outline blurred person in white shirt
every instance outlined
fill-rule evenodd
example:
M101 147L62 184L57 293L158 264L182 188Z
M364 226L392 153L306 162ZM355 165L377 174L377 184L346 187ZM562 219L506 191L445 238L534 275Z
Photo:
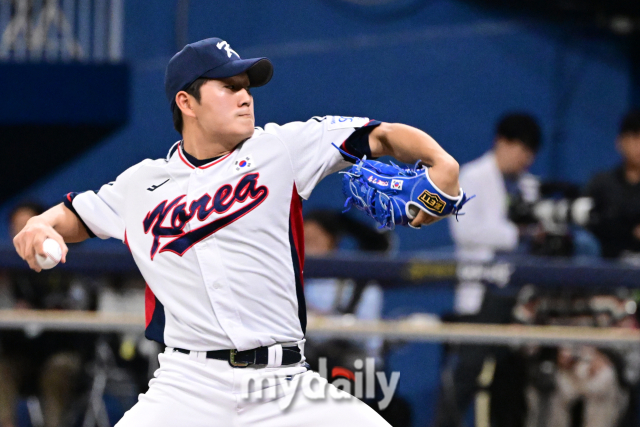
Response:
M517 225L510 218L510 208L519 202L533 203L538 199L539 181L527 171L533 163L541 144L541 130L535 118L528 113L508 113L498 121L492 148L481 157L463 165L460 170L460 184L467 194L476 196L472 202L465 205L465 220L457 221L454 217L448 221L456 249L456 257L459 262L478 263L492 262L497 252L516 252L521 242L521 235L526 227ZM442 387L434 423L436 427L462 426L467 410L480 387L489 388L494 380L494 372L501 372L501 362L512 356L507 347L479 345L467 345L450 348L445 363ZM515 295L505 295L487 291L480 281L462 281L456 288L454 310L458 320L476 323L509 323L512 319L512 310L516 300ZM489 411L493 426L515 426L525 408L524 394L518 384L519 371L506 374L512 379L508 392L500 395L511 395L509 407L502 408L498 411Z
M463 222L450 219L450 228L456 248L456 257L459 261L482 263L492 261L497 251L507 252L516 250L519 244L521 228L509 218L509 208L513 200L519 199L529 203L534 203L538 199L539 180L528 172L541 145L541 131L534 117L523 113L506 114L497 124L493 148L482 156L462 166L460 172L460 183L467 193L476 195L474 201L465 206L465 217ZM456 294L456 312L462 314L476 314L480 309L485 287L476 283L461 283Z

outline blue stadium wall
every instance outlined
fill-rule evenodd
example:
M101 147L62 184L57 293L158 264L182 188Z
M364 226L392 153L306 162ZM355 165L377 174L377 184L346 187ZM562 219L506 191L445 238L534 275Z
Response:
M275 64L275 75L270 85L254 90L257 124L305 120L317 114L360 115L386 121L397 121L416 126L430 133L463 164L491 147L494 122L508 110L526 110L536 115L543 125L545 146L532 170L544 177L584 183L593 172L614 165L617 160L614 144L618 122L629 106L632 91L628 55L620 44L601 36L588 35L534 18L512 15L478 7L470 2L447 0L401 0L385 6L363 8L342 0L238 0L223 2L191 0L188 39L192 41L211 36L223 37L243 56L269 56ZM159 0L152 2L125 1L125 57L131 67L130 124L2 207L2 215L17 201L27 198L54 204L64 192L96 188L113 179L127 167L143 159L162 157L179 136L172 128L171 117L163 88L164 67L176 48L175 21L176 1ZM399 230L400 250L421 250L451 244L445 221L421 231ZM342 208L342 199L337 176L331 176L318 186L305 208Z

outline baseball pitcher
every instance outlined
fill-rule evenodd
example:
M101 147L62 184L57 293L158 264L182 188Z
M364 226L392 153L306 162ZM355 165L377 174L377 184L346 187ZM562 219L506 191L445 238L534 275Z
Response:
M250 91L269 82L273 73L272 63L266 58L243 59L223 40L211 38L188 45L171 59L166 70L165 89L176 129L182 136L162 159L146 160L134 165L96 192L69 193L61 204L30 220L13 241L17 251L33 270L40 271L35 255L44 255L42 244L47 237L60 243L64 263L67 251L66 242L78 242L91 237L121 239L128 247L148 285L146 292L146 337L167 346L159 356L160 368L135 406L119 421L118 427L303 426L389 426L386 422L365 404L339 390L307 368L304 355L306 312L303 291L304 248L303 244L302 203L325 176L357 163L344 179L349 202L377 219L381 225L425 225L457 212L466 199L458 184L458 163L426 133L412 127L356 117L326 116L282 125L268 124L264 128L254 127L254 101ZM405 163L421 162L419 168L386 170L371 160L387 154ZM328 391L323 399L312 398L295 390L312 383ZM247 389L248 377L275 381L256 381ZM292 400L286 411L279 403L284 399Z

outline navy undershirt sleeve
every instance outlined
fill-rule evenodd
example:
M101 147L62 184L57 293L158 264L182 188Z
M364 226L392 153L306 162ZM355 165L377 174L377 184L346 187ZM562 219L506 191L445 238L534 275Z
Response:
M95 238L96 236L89 228L83 220L79 215L73 206L72 201L79 193L73 192L65 195L63 199L64 205L76 215L86 230L90 238Z
M344 141L341 147L344 151L358 158L362 158L366 155L368 159L373 159L369 142L369 135L376 127L382 123L381 121L373 120L363 126L357 129ZM353 164L354 160L348 157L343 154L343 158Z

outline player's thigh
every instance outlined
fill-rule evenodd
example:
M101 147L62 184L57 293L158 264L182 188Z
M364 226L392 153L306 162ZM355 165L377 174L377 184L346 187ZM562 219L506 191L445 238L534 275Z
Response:
M149 390L145 394L141 394L138 401L123 417L115 427L208 427L220 425L233 425L235 399L231 394L202 384L196 381L188 381L186 377L181 381L174 377L164 378L161 372L160 376L151 381Z
M378 413L358 399L334 387L316 373L310 371L300 375L300 382L294 391L285 391L283 397L265 403L252 405L240 414L240 426L247 427L258 425L265 427L298 427L302 425L306 427L323 427L327 426L336 427L340 426L351 427L391 427ZM318 390L325 389L324 395Z

